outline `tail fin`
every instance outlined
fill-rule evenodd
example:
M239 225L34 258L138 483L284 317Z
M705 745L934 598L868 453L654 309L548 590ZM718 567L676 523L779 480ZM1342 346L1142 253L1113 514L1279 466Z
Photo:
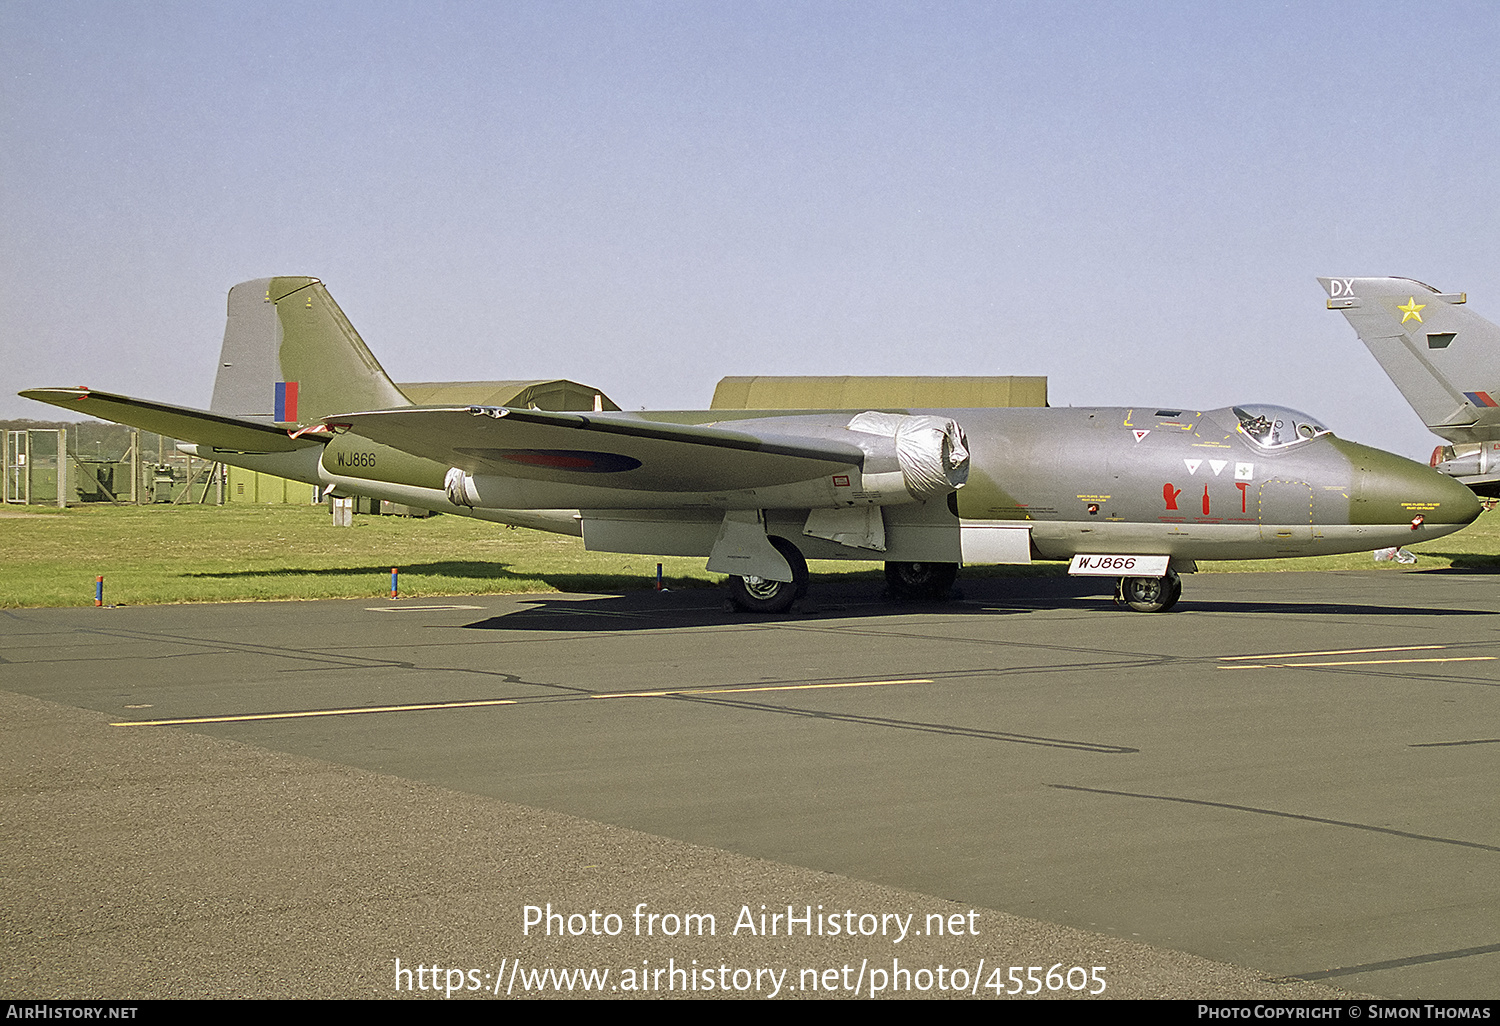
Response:
M228 294L228 318L210 410L224 416L284 425L305 424L333 414L410 406L409 400L390 379L318 278L288 276L258 279L235 285Z
M1500 439L1500 327L1465 309L1466 294L1444 294L1423 283L1403 278L1318 278L1329 298L1326 306L1341 312L1430 430L1452 442L1466 443Z

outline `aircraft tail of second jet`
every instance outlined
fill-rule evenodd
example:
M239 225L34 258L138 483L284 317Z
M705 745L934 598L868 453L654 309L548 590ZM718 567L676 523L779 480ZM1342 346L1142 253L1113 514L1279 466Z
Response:
M1421 282L1404 278L1318 278L1328 296L1327 307L1341 312L1431 431L1456 444L1500 440L1500 328L1467 309L1464 293L1443 293Z
M390 379L321 282L312 277L284 276L246 281L230 289L225 334L210 410L222 416L285 426L305 425L328 415L410 406L409 400Z

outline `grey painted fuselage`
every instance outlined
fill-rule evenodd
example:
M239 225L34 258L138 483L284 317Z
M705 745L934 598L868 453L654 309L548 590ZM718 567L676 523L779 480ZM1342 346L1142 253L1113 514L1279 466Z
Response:
M1204 412L1180 408L1006 408L620 412L595 397L595 411L546 410L525 406L418 406L391 381L322 284L315 277L287 276L246 281L232 288L212 410L197 410L81 388L33 389L24 396L178 437L201 456L318 485L333 496L360 494L440 511L578 535L594 550L709 556L708 566L763 589L767 580L805 587L805 558L884 561L904 585L937 595L953 564L1025 562L1082 555L1120 557L1073 570L1095 572L1125 565L1162 580L1199 559L1240 559L1368 550L1437 538L1473 521L1481 509L1468 488L1420 464L1335 438L1303 413L1255 403ZM942 383L934 378L922 394L937 395Z
M953 418L966 432L972 460L968 483L947 499L882 504L886 548L866 548L804 533L811 510L804 497L819 481L794 482L769 488L644 490L611 487L592 474L574 480L507 478L494 506L455 507L437 484L448 467L430 460L420 473L411 455L354 434L339 437L325 452L317 468L321 484L495 520L584 535L590 548L664 555L709 555L727 509L763 510L768 534L792 538L807 558L964 562L1022 562L1031 556L1063 560L1080 553L1165 554L1180 559L1246 559L1368 550L1440 537L1468 524L1480 510L1470 491L1421 464L1324 434L1263 448L1242 430L1233 410L1194 411L1151 408L1054 408L902 411ZM733 421L706 410L620 415L641 421L731 428L750 436L837 439L854 411L738 414ZM971 542L1006 531L998 560ZM385 480L381 466L403 465L406 481ZM830 479L861 471L852 464L831 470ZM368 450L368 466L341 466ZM713 473L711 452L701 471Z

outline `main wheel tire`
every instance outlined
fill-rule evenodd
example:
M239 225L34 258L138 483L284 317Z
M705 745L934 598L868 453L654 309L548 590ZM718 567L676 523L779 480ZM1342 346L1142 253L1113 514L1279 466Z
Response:
M1182 586L1180 576L1169 568L1166 576L1160 578L1140 577L1121 577L1118 594L1120 602L1132 610L1142 612L1164 612L1170 610L1181 597Z
M807 595L810 584L810 576L806 560L796 545L787 539L777 536L770 536L769 540L787 561L793 573L793 583L795 587L794 599L801 599Z
M794 579L788 583L751 576L731 576L727 583L731 603L741 610L757 613L780 613L790 608L793 602L805 595L808 589L809 577L806 561L796 546L786 539L774 536L769 538L770 542L787 561Z
M892 594L901 599L929 599L946 597L957 578L959 565L955 563L909 562L886 562L885 575Z

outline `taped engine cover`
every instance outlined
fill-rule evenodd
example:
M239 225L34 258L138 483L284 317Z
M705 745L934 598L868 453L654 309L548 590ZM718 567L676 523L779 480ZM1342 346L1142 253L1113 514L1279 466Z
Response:
M968 478L970 463L967 441L961 426L952 419L923 415L905 415L868 411L855 416L847 426L852 431L878 437L881 444L858 443L875 462L885 457L894 461L907 492L917 500L940 498L964 486ZM865 478L870 481L872 467L867 464Z
M448 470L445 476L445 493L448 501L454 505L472 508L482 503L473 476L458 468L454 467Z

